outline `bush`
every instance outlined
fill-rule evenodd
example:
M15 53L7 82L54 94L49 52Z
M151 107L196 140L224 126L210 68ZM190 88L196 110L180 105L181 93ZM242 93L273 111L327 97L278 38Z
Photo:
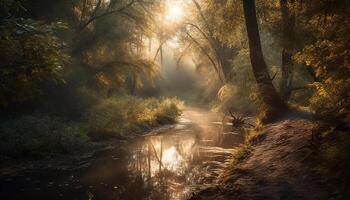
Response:
M144 99L130 96L124 96L122 97L113 97L103 100L98 104L87 114L86 118L88 126L89 135L95 139L103 139L107 137L113 137L124 136L132 132L138 133L160 125L174 123L176 119L181 113L180 109L181 105L181 102L174 98L155 99L155 98Z
M33 110L37 113L44 113L51 116L56 116L63 119L68 120L73 120L77 121L81 119L84 115L84 113L88 112L97 102L98 104L99 98L95 96L97 95L91 94L91 91L83 87L77 87L73 84L67 81L67 84L53 85L46 86L45 90L43 95L38 97L32 104Z
M229 110L244 113L251 113L249 114L255 113L256 107L254 100L256 100L251 96L257 92L253 89L255 89L253 86L249 89L240 87L237 85L229 84L227 84L220 88L218 92L218 100L215 107L219 110L226 112Z
M297 53L293 58L299 63L304 64L315 72L315 76L319 81L314 83L316 91L310 100L311 108L314 110L317 117L325 121L336 123L340 122L346 125L350 123L350 64L350 52L349 50L350 46L349 42L350 38L348 33L350 29L341 18L333 17L334 23L330 23L330 26L336 26L326 28L319 26L320 30L320 37L310 45L305 46L303 50ZM332 35L332 38L323 37L327 35ZM325 34L324 30L331 31L330 33ZM337 34L331 32L337 29Z
M157 123L162 124L173 123L175 122L177 117L181 115L181 111L180 108L182 107L182 103L178 100L174 98L171 99L167 98L165 99L160 100L160 103L156 109L154 109L154 113Z
M66 123L57 118L53 118L48 116L30 115L29 115L18 118L4 120L0 126L0 148L1 154L8 156L15 157L21 156L40 157L44 155L62 153L72 153L85 147L89 139L85 133L86 132L81 125L74 123Z
M1 34L0 41L0 58L2 62L0 64L0 74L2 87L0 87L0 106L4 107L14 102L23 102L34 98L40 93L41 89L39 86L43 81L63 82L63 66L69 59L64 43L56 36L56 32L66 28L65 24L61 22L46 24L41 21L37 21L29 19L16 18L10 17L11 18L1 20L0 30Z
M132 132L139 133L160 125L171 123L175 122L176 118L181 114L180 109L181 102L176 99L165 98L160 100L155 98L145 99L127 96L121 97L113 97L99 101L96 105L88 111L84 119L79 123L71 121L67 122L62 120L61 118L38 114L32 115L25 115L18 117L7 119L3 118L0 127L0 155L12 157L29 157L34 158L55 154L69 154L78 152L84 149L88 144L90 140L90 136L94 139L104 139L114 137L122 136Z
M332 122L335 124L343 123L348 126L350 119L350 100L349 102L350 94L350 79L345 82L339 81L328 85L322 84L316 84L317 91L310 100L311 106L316 113L316 116L330 123Z

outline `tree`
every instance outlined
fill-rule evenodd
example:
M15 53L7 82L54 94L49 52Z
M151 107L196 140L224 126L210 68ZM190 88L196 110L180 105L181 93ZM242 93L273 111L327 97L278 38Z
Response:
M263 112L262 121L266 122L276 117L287 109L287 107L285 103L278 94L272 83L272 81L267 68L262 51L261 43L260 38L257 20L255 6L255 0L243 0L243 7L248 38L249 46L249 51L251 63L253 71L256 81L258 85L258 89L261 96L262 100L265 105L265 112Z
M227 43L222 41L218 39L218 36L215 30L217 25L217 21L211 12L211 6L221 6L221 2L212 2L212 5L204 7L196 0L191 0L194 7L193 11L193 15L196 17L195 20L191 19L183 24L184 39L190 42L192 48L197 48L198 53L199 51L202 57L206 57L210 63L209 65L212 66L221 84L226 84L231 82L233 77L233 61L238 52L237 49L230 47Z
M7 15L0 18L0 57L1 61L0 66L0 106L6 106L12 103L26 101L36 97L41 91L41 84L45 81L62 82L64 66L69 57L64 44L62 40L57 37L57 31L63 29L67 28L65 24L61 22L49 23L31 19L24 19L16 16L16 10L20 10L24 9L18 1L11 2L7 1L0 1L0 10L7 10Z
M157 65L151 60L140 53L144 46L142 36L148 37L152 34L150 22L150 14L147 10L156 6L156 1L150 1L147 3L137 0L116 1L94 0L79 0L74 11L76 20L70 21L70 29L73 30L74 38L71 45L74 59L89 72L88 86L103 94L112 95L120 89L124 89L132 94L135 94L135 89L141 87L147 78L152 79L155 73Z
M280 92L281 96L284 100L288 100L291 94L292 87L293 69L293 58L295 42L295 29L294 31L295 23L294 0L290 0L290 9L288 5L288 0L280 0L280 6L282 18L282 64L281 68L282 74L280 82Z
M313 86L315 86L315 91L310 100L310 106L315 112L317 117L323 119L328 122L349 128L348 125L350 121L350 50L350 34L350 2L339 0L327 0L320 2L315 0L305 2L301 5L300 14L298 14L298 26L302 26L303 30L309 30L308 39L304 41L302 49L294 55L294 59L299 63L305 65L309 70L313 72L315 79Z

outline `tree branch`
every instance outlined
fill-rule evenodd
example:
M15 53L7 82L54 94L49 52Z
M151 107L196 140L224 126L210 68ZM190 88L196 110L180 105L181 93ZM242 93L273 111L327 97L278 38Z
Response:
M181 61L182 58L190 47L192 46L193 42L192 42L188 44L184 50L185 51L182 51L176 62L177 67Z
M199 4L196 0L192 0L192 1L195 5L202 19L206 25L209 31L210 35L214 34L213 33L211 28L209 24L206 19L206 18L203 13Z
M219 51L216 47L215 43L214 43L213 39L212 39L208 36L206 34L200 27L194 24L190 23L184 23L185 25L189 25L193 27L199 31L204 37L208 42L209 43L211 48L214 53L216 60L219 66L218 67L218 73L220 73L220 74L220 76L225 77L224 74L222 74L221 73L224 73L222 72L221 63L221 57Z
M307 89L311 89L317 87L313 84L306 84L308 85L297 87L292 88L289 90L293 91Z
M215 62L208 53L195 38L186 31L185 30L186 35L188 35L191 39L202 51L210 61L212 64L220 80L220 81L224 82L219 71L216 63Z
M128 4L123 7L116 10L114 10L108 11L99 15L95 16L96 12L97 12L97 8L101 6L100 5L96 6L92 15L88 21L79 28L78 33L85 29L86 27L94 21L105 16L115 13L121 12L133 5L137 0L133 0L128 3ZM98 1L101 2L101 0Z

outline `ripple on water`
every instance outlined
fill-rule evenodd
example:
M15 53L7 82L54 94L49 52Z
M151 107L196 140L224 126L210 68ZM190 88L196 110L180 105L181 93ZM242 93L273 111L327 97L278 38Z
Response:
M165 133L146 136L127 143L120 143L119 147L100 153L87 168L71 171L64 170L50 171L42 171L24 176L24 181L13 181L9 183L0 185L9 194L30 199L99 199L103 200L114 199L146 199L177 200L186 199L196 187L211 183L223 167L223 163L229 158L233 150L222 148L222 141L231 148L238 138L232 133L221 134L217 133L218 122L206 122L201 119L207 117L207 112L200 113L192 112L189 116L181 117L178 124L171 130L164 130ZM34 178L42 181L32 186ZM17 188L27 188L19 193ZM35 188L41 188L39 193ZM70 178L74 174L74 181ZM229 134L230 136L223 136Z

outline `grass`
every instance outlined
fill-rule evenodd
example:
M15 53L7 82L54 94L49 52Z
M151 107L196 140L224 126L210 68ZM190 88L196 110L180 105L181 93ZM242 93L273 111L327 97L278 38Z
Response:
M266 132L258 131L256 130L246 129L246 133L245 144L249 146L255 145L263 141L266 137Z
M246 134L245 141L243 144L236 148L236 150L233 154L231 162L227 171L224 172L221 176L221 181L224 182L228 182L231 180L235 179L239 174L244 173L241 169L237 167L237 165L249 157L253 146L263 141L266 137L266 132L263 132L252 129L245 129Z
M95 105L88 109L81 119L73 121L71 120L63 120L62 118L43 114L29 114L18 117L2 119L0 126L0 156L16 158L40 158L44 156L55 154L71 154L78 153L87 148L92 141L114 138L125 137L131 134L140 134L155 127L175 122L177 117L181 114L181 102L174 98L164 98L160 99L150 98L146 99L129 96L123 96L121 97L113 97L101 100Z
M178 100L174 98L167 98L159 99L153 98L145 99L128 96L122 97L113 97L104 100L90 110L86 117L86 120L88 125L89 136L95 139L102 139L112 137L123 137L127 136L131 133L139 133L161 125L173 123L175 122L177 117L181 115L181 109L182 103Z

